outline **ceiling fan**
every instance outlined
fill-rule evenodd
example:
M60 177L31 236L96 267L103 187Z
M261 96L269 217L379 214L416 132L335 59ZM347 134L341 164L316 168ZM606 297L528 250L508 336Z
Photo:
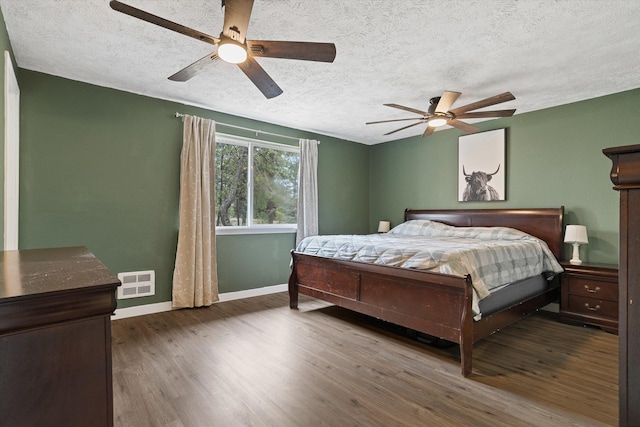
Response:
M457 92L445 91L441 97L435 97L430 99L430 105L427 112L396 104L383 104L387 106L418 114L422 116L417 118L408 118L368 122L366 124L372 124L393 122L398 121L417 120L417 122L389 132L383 135L388 135L423 123L427 123L427 127L422 135L424 137L431 135L435 130L435 128L446 124L470 133L479 131L481 129L458 119L469 118L510 117L515 113L515 109L472 112L474 110L516 99L509 91L492 97L450 110L453 104L462 93Z
M216 50L169 77L172 81L187 81L219 58L227 62L235 63L263 94L267 98L272 98L282 94L282 90L256 61L254 57L264 57L329 62L333 62L336 55L336 49L334 43L326 43L283 41L247 40L246 35L254 0L222 0L222 6L224 10L224 20L223 29L218 38L157 16L115 0L110 0L110 7L114 10L216 46Z

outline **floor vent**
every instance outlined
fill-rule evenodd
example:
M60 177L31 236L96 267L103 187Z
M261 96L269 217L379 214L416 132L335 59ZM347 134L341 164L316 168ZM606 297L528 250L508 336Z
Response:
M155 272L151 270L149 271L142 271L118 273L118 277L123 284L118 289L118 299L124 299L155 295Z

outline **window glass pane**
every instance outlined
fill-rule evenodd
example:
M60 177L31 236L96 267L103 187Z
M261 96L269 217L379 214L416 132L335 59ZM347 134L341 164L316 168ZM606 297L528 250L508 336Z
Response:
M248 147L238 145L222 143L216 144L215 162L216 166L215 176L216 220L216 226L247 226L247 182L248 160Z
M299 157L298 153L262 147L255 147L253 161L253 181L254 185L253 196L253 224L297 224L297 181Z

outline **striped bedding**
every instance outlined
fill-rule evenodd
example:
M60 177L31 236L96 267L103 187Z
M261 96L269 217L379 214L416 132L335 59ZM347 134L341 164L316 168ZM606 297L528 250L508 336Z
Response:
M410 220L395 227L387 234L310 236L302 240L297 247L298 252L326 257L427 270L447 274L463 276L470 274L474 289L474 313L479 314L478 301L488 296L491 290L513 282L546 272L558 273L564 271L545 242L521 231L504 227L455 227L428 220Z

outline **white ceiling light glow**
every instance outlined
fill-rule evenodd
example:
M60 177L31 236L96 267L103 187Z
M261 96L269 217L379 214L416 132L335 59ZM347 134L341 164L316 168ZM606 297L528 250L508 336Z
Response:
M435 117L428 120L428 126L437 127L439 127L444 125L447 123L447 119L442 117Z
M229 40L223 41L219 44L217 53L219 57L223 60L227 62L236 64L244 62L247 58L247 52L243 46L236 42Z

